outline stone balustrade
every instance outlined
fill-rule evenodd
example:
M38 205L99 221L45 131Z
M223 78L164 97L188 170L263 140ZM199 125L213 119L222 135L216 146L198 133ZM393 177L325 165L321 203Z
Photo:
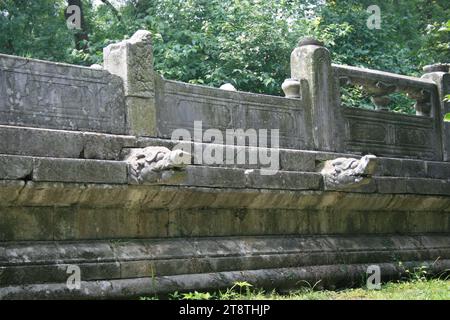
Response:
M369 265L380 265L383 279L390 279L404 273L398 261L410 268L425 264L435 273L450 269L450 123L443 123L443 114L450 112L450 105L442 100L450 91L450 74L444 65L426 67L423 78L408 77L390 73L332 64L329 50L314 39L302 39L291 55L291 74L282 86L287 98L234 91L229 85L221 89L166 80L153 70L151 34L140 30L130 39L105 48L103 70L0 55L0 299L105 298L127 298L153 294L227 288L237 281L246 281L263 288L297 289L298 284L306 281L330 286L359 283ZM224 141L206 141L196 135L197 122L223 135L228 130L242 129L251 138L251 130L278 130L280 143L255 147L244 141L238 146ZM348 84L361 85L371 94L377 111L341 106L340 88ZM182 144L202 153L215 148L231 155L231 163L198 163L194 154L174 149L181 143L173 132L182 128L191 137ZM391 92L404 92L416 101L416 115L385 112ZM278 166L273 175L264 175L264 166L248 160L255 151L270 153ZM67 287L67 266L80 267L81 281L79 290ZM194 161L181 163L180 156Z
M436 95L436 84L430 80L411 77L385 72L361 68L333 64L333 68L338 77L341 86L354 85L362 86L365 91L369 94L377 110L388 111L388 105L390 102L389 95L395 92L405 93L409 97L417 101L415 105L417 115L427 116L431 116L432 104L433 100L431 95Z

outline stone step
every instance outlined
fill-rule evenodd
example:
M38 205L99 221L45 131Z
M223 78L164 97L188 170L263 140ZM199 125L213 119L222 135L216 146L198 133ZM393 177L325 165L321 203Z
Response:
M127 163L120 161L98 160L34 157L24 156L0 155L0 180L18 180L44 182L90 183L113 184L127 184Z
M134 147L137 139L133 136L117 135L89 132L45 129L38 128L0 125L0 154L61 158L115 160L119 160L121 150L126 147Z
M447 234L421 235L387 235L330 236L274 236L254 237L157 239L74 242L0 243L0 270L2 274L0 281L0 299L28 297L30 286L49 289L46 294L57 297L60 292L50 288L65 287L69 275L67 271L69 266L77 266L81 272L82 288L72 292L72 297L108 296L112 294L111 286L100 286L103 293L87 290L94 281L122 281L134 279L154 279L153 288L156 293L167 293L178 288L169 288L163 279L168 276L173 279L185 279L191 276L205 288L211 284L210 277L237 271L244 277L247 271L251 274L270 273L279 270L284 277L265 277L265 279L276 279L272 286L286 288L287 281L286 274L298 270L297 280L321 280L321 285L332 283L337 286L351 283L356 284L366 272L368 265L380 265L383 279L392 277L391 269L396 269L399 274L405 273L405 268L429 261L430 272L441 272L450 266L450 261L445 258L450 256L450 247ZM128 294L142 294L131 280L122 290ZM343 277L343 273L323 273L321 270L345 270L347 277ZM247 280L256 285L257 276L239 280ZM404 263L403 267L392 261L392 256ZM299 287L298 281L290 282L291 288ZM36 297L45 294L39 288ZM188 289L184 284L178 287ZM17 285L23 286L21 291ZM149 281L147 287L152 287Z
M77 159L48 158L0 155L0 180L18 180L40 182L91 183L108 184L122 184L133 183L127 176L127 163L123 161L89 160ZM250 169L201 166L189 165L182 171L169 171L168 176L151 184L158 185L200 187L211 187L245 189L309 190L335 190L323 185L321 173L315 172L279 171L272 175L262 175L260 170ZM450 181L446 179L399 177L388 177L374 176L367 184L340 191L351 192L401 194L450 195ZM437 170L432 165L432 170Z
M150 146L164 146L171 149L179 143L171 140L152 138L137 138L133 136L126 136L97 133L43 129L0 125L0 154L41 157L57 158L111 160L122 160L131 148L142 148ZM450 179L450 162L428 161L410 159L378 157L378 166L374 175L379 176L406 177L445 179ZM287 149L279 149L278 163L280 171L318 172L325 160L332 160L341 157L351 157L358 158L362 155L354 154L346 154L316 151ZM249 164L249 147L224 146L224 156L229 149L233 150L234 157L231 164L206 164L210 167L220 167L254 169L259 169L269 165ZM197 143L190 143L192 151L196 148L203 150L212 144ZM238 154L245 155L246 162L240 165L237 160Z
M226 291L238 282L246 281L252 283L254 287L281 291L296 290L309 284L310 286L316 284L317 289L327 288L331 289L361 286L363 280L367 275L367 270L372 264L353 264L349 265L325 265L290 268L251 270L168 276L105 280L91 281L82 281L80 290L69 290L66 283L35 284L24 286L12 286L0 288L0 300L41 300L45 299L54 300L85 299L138 299L144 297L170 297L176 292L215 292L219 290ZM433 265L434 261L406 261L402 264L411 271L425 266L429 266L433 273L440 274L450 266L450 260L440 260L437 266ZM377 265L383 272L382 281L400 280L400 276L408 276L404 268L393 263L381 263Z

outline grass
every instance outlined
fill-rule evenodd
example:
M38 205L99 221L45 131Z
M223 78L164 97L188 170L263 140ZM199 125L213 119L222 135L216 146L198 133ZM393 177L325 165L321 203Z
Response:
M418 282L403 282L395 283L391 282L383 285L380 290L369 290L365 288L349 289L338 291L331 291L323 290L317 291L310 289L303 289L286 295L282 295L275 293L266 294L263 292L255 293L248 295L241 295L242 299L260 300L450 300L450 281L440 280L436 279Z
M379 290L370 290L364 287L332 291L328 290L315 290L316 285L304 287L298 290L283 294L275 292L267 292L256 289L248 282L237 282L230 288L225 291L213 292L198 292L180 293L176 292L168 297L169 299L176 300L450 300L450 276L429 278L425 267L418 268L411 272L407 271L408 276L406 280L384 283ZM151 298L140 298L143 300L158 299L155 297Z

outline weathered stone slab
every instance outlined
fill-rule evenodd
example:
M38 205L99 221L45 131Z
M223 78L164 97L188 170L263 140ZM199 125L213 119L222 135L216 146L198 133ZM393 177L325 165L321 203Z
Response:
M0 55L0 118L0 124L15 125L44 128L102 132L122 134L126 134L125 119L125 105L123 93L123 85L121 79L106 71L57 63L53 63L4 55Z
M307 173L297 172L279 171L273 174L262 174L261 170L249 169L212 167L200 166L188 166L185 171L173 171L171 170L163 171L161 178L153 183L159 185L175 185L186 186L209 187L231 188L268 189L295 190L317 190L321 187L322 176L318 173Z
M111 135L105 134L92 133L85 132L83 135L83 145L84 143L83 155L85 159L115 160L119 160L121 152L124 148L130 148L135 146L136 140L134 136Z
M50 157L79 158L84 146L83 138L81 132L74 132L58 130L52 130L11 126L0 126L0 153L4 154L23 155Z
M0 285L3 287L13 284L21 283L25 284L34 283L38 281L41 283L62 283L67 281L68 271L71 264L49 264L51 265L23 266L14 268L5 268L3 271L3 276L0 281ZM90 264L83 264L79 265L82 276L86 281L99 279L99 277L116 278L120 278L120 264L115 262L105 263L98 262Z
M411 178L406 180L407 188L408 193L415 194L439 195L445 195L450 196L450 189L449 185L448 180L428 179L415 179Z
M188 166L186 169L187 178L179 184L189 186L219 187L226 188L245 188L245 177L244 170L239 169L223 168L212 168L200 166Z
M385 177L375 177L378 188L378 192L383 193L421 194L424 195L450 195L450 189L448 181L444 180L421 178L407 178Z
M25 182L20 180L0 180L0 203L4 206L8 206L14 203L19 196L25 185Z
M138 207L146 204L145 200L148 198L152 199L156 192L156 191L148 187L144 188L127 185L96 184L87 184L77 201L79 205L87 207L105 208L112 207L119 207L123 206L129 208Z
M198 141L198 137L194 137L194 121L201 121L203 130L212 128L220 130L225 138L226 129L241 129L245 131L249 129L267 129L270 138L270 129L279 129L280 147L302 149L308 149L312 147L311 125L309 111L309 105L302 99L291 99L240 92L234 92L202 86L188 84L179 82L162 80L157 93L157 103L158 137L171 138L174 130L179 129L187 129L190 133L192 139Z
M52 158L38 158L34 160L33 181L71 182L102 183L122 184L127 183L127 164L123 162L96 160L61 159Z
M316 165L316 152L303 152L295 150L280 150L280 166L281 170L286 171L294 171L311 172L315 171Z
M336 212L345 212L350 211L354 212L365 211L372 211L381 212L393 201L394 195L389 195L377 193L372 193L368 194L364 193L349 193L337 192L328 194L335 195L336 199L334 202L330 200L330 204L325 207L330 210L334 210ZM411 207L404 207L403 210L407 210Z
M53 240L53 236L52 227L53 229L52 218L53 208L49 207L0 207L0 241L15 241L38 240Z
M437 254L447 255L449 249L444 244L445 238L436 237L368 236L359 238L356 247L352 237L343 238L334 236L317 239L305 237L291 237L289 242L285 238L275 237L271 239L255 238L220 239L218 240L204 239L188 241L184 239L164 240L159 239L138 241L116 242L95 241L91 243L85 242L74 244L60 244L40 243L34 250L16 243L6 244L1 247L5 252L5 260L1 260L0 264L6 267L2 279L2 286L14 284L39 282L64 282L67 277L67 267L73 259L79 261L84 280L96 280L105 275L109 278L120 278L117 272L124 267L127 271L121 274L122 278L131 277L145 277L184 274L199 272L212 272L237 270L244 261L248 265L252 265L254 269L280 267L294 264L299 266L318 265L334 265L338 259L345 257L347 263L370 262L376 252L378 262L388 262L393 251L401 255L404 261L415 260L420 252L422 259L430 260ZM35 261L42 265L41 270L30 264L30 261ZM273 260L268 258L269 255L280 255L278 259ZM57 265L53 264L55 257L61 262ZM187 262L195 256L194 264ZM387 246L392 250L378 250ZM355 251L366 254L355 255ZM425 245L430 250L422 250ZM106 268L103 272L99 272L102 268ZM43 278L43 272L48 273Z
M322 175L318 173L307 173L295 172L279 171L273 175L262 175L260 170L246 170L246 185L248 188L265 189L299 190L317 190L321 187L322 179Z
M377 187L378 192L384 194L404 194L408 193L406 182L408 181L402 178L390 177L376 177L373 179L375 179Z
M432 160L442 160L442 148L439 142L440 136L435 119L430 117L423 117L385 112L381 112L356 108L341 107L345 123L345 129L343 133L346 138L346 143L345 152L357 152L374 154L378 156L399 157L409 157Z
M109 160L120 160L122 149L134 147L136 143L136 137L124 135L114 135L99 133L57 130L13 126L6 126L0 125L0 154L22 155L29 156L63 158L79 158Z
M50 207L54 206L59 207L65 207L78 204L81 196L86 190L86 186L80 183L42 182L27 181L15 203L17 206L32 207L34 206L39 207Z
M427 177L428 175L425 161L421 160L395 159L393 158L379 158L378 165L374 175L381 176L404 177Z
M24 179L31 174L33 167L33 158L29 157L20 157L16 156L0 155L0 180L9 180Z
M2 184L0 199L7 198L0 210L4 241L57 239L61 240L122 238L197 236L228 236L235 235L357 233L420 232L446 232L449 223L450 203L449 197L431 195L419 196L415 190L409 195L410 189L386 191L390 194L382 193L365 194L357 192L284 191L271 188L270 180L264 189L229 189L213 187L181 187L144 186L123 188L119 185L103 188L99 185L68 183L40 183L30 182L24 187L22 181L11 181L16 184ZM404 212L416 212L414 226L404 217ZM378 177L383 180L395 180L389 177ZM426 224L421 225L417 219L425 220ZM423 185L423 181L417 181L416 187ZM437 193L428 187L427 193ZM404 185L409 180L399 181ZM397 180L393 186L401 185ZM401 223L392 221L398 218Z
M444 179L450 180L450 163L438 162L426 162L427 172L427 177L431 178Z

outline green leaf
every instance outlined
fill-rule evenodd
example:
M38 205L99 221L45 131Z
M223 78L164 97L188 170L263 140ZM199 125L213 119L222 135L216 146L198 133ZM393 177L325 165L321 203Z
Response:
M245 281L236 281L234 284L239 287L242 288L248 287L252 287L253 286L249 283Z
M446 122L450 122L450 113L447 113L444 117L444 121Z

